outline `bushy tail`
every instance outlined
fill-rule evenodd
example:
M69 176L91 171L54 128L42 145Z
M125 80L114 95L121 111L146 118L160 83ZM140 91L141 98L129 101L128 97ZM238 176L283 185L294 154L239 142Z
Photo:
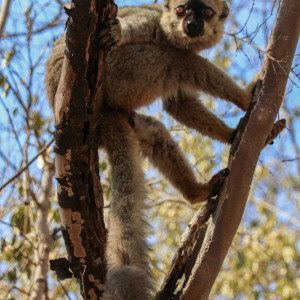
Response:
M107 257L108 268L105 297L106 300L126 300L151 299L151 293L152 287L147 247L145 233L147 226L144 213L144 202L146 195L144 181L144 176L141 167L141 161L138 141L128 121L122 116L115 113L109 115L106 111L101 121L100 136L105 139L104 143L112 168L112 196L109 215Z

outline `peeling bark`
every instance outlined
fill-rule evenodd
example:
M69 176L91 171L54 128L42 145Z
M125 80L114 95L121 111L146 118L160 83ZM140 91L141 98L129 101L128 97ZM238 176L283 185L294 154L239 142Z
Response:
M178 280L185 274L188 268L187 265L192 259L192 256L197 255L202 245L205 234L207 227L207 222L211 215L212 210L216 207L216 201L211 200L203 206L196 214L191 221L182 235L178 248L172 261L172 264L170 268L160 289L155 298L157 300L161 300L170 299L177 288L178 284ZM199 247L195 246L199 243Z
M103 21L116 15L116 7L113 2L109 0L95 1L91 0L87 1L74 0L70 9L65 9L68 16L67 27L65 56L62 69L62 73L55 99L55 105L54 109L56 129L55 136L56 142L55 149L56 155L55 160L56 178L58 182L58 197L62 226L62 231L68 254L68 261L64 260L65 264L61 265L58 274L62 280L63 273L69 277L68 268L79 281L84 299L100 299L103 295L106 270L104 256L106 241L106 232L103 220L103 201L98 169L99 161L95 133L95 129L102 92L100 87L103 74L102 58L103 54L99 46L97 33ZM55 261L51 263L51 268L56 269L58 265Z

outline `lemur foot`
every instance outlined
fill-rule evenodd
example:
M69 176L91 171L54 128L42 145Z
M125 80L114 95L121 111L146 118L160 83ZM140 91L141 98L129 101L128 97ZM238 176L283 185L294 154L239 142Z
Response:
M121 37L121 28L119 20L115 18L116 19L107 20L104 24L104 25L99 34L100 43L101 47L108 50L112 50L118 47L120 43Z
M194 204L202 202L210 199L218 194L221 188L225 178L226 178L229 173L229 169L227 168L220 171L215 175L214 175L210 181L204 184L203 183L199 183L197 188L189 190L189 194L186 194L185 197L191 204Z
M265 146L273 144L274 142L273 140L277 137L286 126L286 120L284 119L280 119L282 120L279 120L275 123L274 123L273 127L268 136L265 143Z
M211 185L213 185L213 187L207 199L208 200L218 195L223 185L225 179L228 175L229 173L229 169L227 168L225 168L213 176L209 183Z

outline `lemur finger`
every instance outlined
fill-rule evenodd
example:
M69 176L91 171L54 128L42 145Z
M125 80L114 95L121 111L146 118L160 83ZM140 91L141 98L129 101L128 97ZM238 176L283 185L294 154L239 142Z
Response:
M99 35L98 34L100 40L103 41L107 40L109 38L115 38L113 39L118 40L120 37L120 32L116 29L117 30L109 28L107 29L106 29L100 32Z
M116 18L108 20L107 20L102 23L102 25L105 29L105 27L111 27L109 26L119 24L119 20Z
M212 177L210 181L208 182L211 184L215 184L221 179L219 178L224 178L228 176L229 172L229 170L230 169L226 168L220 171Z
M101 46L106 49L110 49L117 46L120 40L121 34L121 30L120 25L118 20L110 20L105 22L104 26L99 33L99 37L100 43Z
M114 20L109 20L104 22L103 25L103 26L100 30L100 36L102 33L106 33L112 30L112 29L117 30L117 29L119 30L121 29L119 20L117 19L112 19Z
M116 43L115 39L112 37L108 36L104 38L102 40L101 38L100 45L104 46L108 46L114 43Z

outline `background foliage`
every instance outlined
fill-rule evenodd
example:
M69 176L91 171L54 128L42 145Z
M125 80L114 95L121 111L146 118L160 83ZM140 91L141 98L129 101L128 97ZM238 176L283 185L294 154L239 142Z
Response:
M299 217L300 209L300 117L299 58L300 50L299 45L286 91L285 100L279 118L287 118L287 128L273 144L266 148L261 155L243 220L213 290L212 299L300 299L300 246L299 239L300 221ZM65 16L62 9L63 2L46 0L28 1L15 0L11 2L10 10L0 46L1 63L0 76L0 187L22 167L26 165L52 139L53 123L44 88L44 66L54 41L64 30ZM26 299L32 292L34 275L40 259L38 250L41 225L38 225L38 213L45 188L42 184L47 163L53 161L51 147L0 193L0 232L1 242L0 265L0 299ZM154 276L157 284L161 283L183 231L198 208L188 205L176 191L144 161L149 193L149 222L152 226L149 235ZM159 102L144 111L163 120L179 143L192 163L199 180L208 180L218 170L226 166L229 148L185 128L163 113ZM261 48L265 50L279 1L263 0L242 1L232 0L231 5L231 15L225 30ZM227 34L214 49L203 53L234 77L241 84L248 82L260 69L264 53L253 46ZM46 220L41 227L49 227L51 240L50 259L66 256L60 229L60 225L54 180L50 193L47 198L50 202ZM49 270L48 281L49 299L80 299L77 283L72 280L58 282L55 275ZM243 114L230 104L204 96L203 101L229 124L234 127ZM108 204L110 193L110 170L103 154L100 166L105 198ZM118 1L119 6L126 3ZM126 2L135 5L140 3Z

